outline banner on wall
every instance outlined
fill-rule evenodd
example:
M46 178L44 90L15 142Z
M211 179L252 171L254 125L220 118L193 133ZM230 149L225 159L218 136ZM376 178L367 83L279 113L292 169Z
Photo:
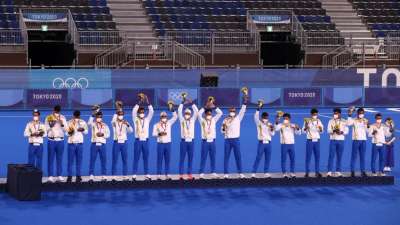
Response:
M355 87L351 88L335 87L333 88L325 88L324 91L324 105L329 106L345 106L358 105L362 105L363 92L363 88L359 88Z
M365 91L365 100L364 105L369 106L386 106L390 105L399 106L400 104L400 88L366 88Z
M186 93L187 94L187 98L188 100L192 100L194 104L198 105L198 96L197 89L189 88L179 88L177 89L159 89L157 100L159 106L163 107L167 107L167 103L169 100L173 101L175 105L179 105L182 101L182 93Z
M67 90L62 90L40 89L30 89L28 90L27 91L27 106L30 107L42 107L51 108L56 105L60 105L65 108L68 104L68 94Z
M23 18L25 22L67 22L67 14L65 13L61 13L43 12L24 12L23 14Z
M201 89L200 90L200 101L202 105L205 105L207 101L209 96L213 96L215 99L215 103L217 107L230 107L234 106L235 107L239 107L240 105L240 99L239 101L240 95L240 89L236 88L203 88Z
M253 22L257 24L289 24L291 16L289 15L252 15L251 17Z
M94 105L101 105L99 106L108 108L113 107L113 94L112 89L74 89L76 90L71 90L71 95L72 107L75 108L80 108L89 109Z
M263 100L264 103L264 107L273 106L280 106L281 104L281 88L250 88L249 95L250 99L250 103L249 106L254 106L255 108L258 104L258 100Z
M283 95L284 105L289 106L319 106L322 104L321 97L321 89L319 88L285 88L284 91Z
M136 105L139 101L138 96L139 93L143 93L148 96L149 102L150 104L154 105L155 103L154 98L155 100L155 90L153 89L147 88L149 89L116 89L115 92L115 100L118 101L122 101L124 106L132 107Z

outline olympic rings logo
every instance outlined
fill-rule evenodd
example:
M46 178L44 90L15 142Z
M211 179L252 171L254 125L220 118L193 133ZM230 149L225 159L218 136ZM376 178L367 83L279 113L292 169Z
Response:
M77 88L81 89L85 89L89 87L89 80L86 78L82 77L77 80L74 78L70 77L65 79L65 80L59 77L58 77L54 79L52 85L53 83L53 88L58 89L77 89Z

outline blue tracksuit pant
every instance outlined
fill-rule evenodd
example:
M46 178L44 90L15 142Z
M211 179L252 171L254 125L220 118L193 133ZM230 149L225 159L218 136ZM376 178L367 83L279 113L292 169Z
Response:
M73 172L72 173L72 168L75 161L76 167L76 176L81 176L81 169L83 153L83 145L82 143L78 143L74 144L73 143L69 143L67 148L68 152L68 163L67 168L68 176L72 176Z
M229 163L230 155L233 149L233 151L234 155L238 172L238 173L242 173L242 164L241 160L240 143L239 138L227 138L229 139L225 139L224 148L224 173L227 174L229 173Z
M351 163L351 171L354 172L355 170L355 166L357 158L358 156L360 159L360 168L361 172L365 172L365 159L366 145L366 141L364 140L353 140L352 144Z
M256 173L263 155L264 155L265 159L264 166L264 173L268 173L269 169L270 162L271 156L271 143L265 144L261 141L259 141L258 145L256 158L253 167L253 173Z
M211 141L213 142L208 142L204 139L202 140L201 149L201 158L200 169L200 173L204 173L204 171L207 159L207 155L209 155L210 159L210 163L211 173L214 173L215 171L215 161L216 153L215 140Z
M377 146L376 144L372 144L372 148L371 165L371 169L372 173L376 173L376 168L375 163L376 165L376 159L379 154L379 172L381 172L383 173L385 158L385 153L384 151L385 149L383 145L381 146Z
M89 173L90 175L94 175L95 161L96 163L97 155L101 156L100 157L101 167L101 175L106 175L106 167L107 157L106 150L106 146L107 145L103 144L99 146L95 144L97 143L93 143L91 144L90 153L90 158Z
M171 144L172 143L157 143L157 174L160 175L161 175L162 171L162 166L164 160L165 175L167 175L169 174L170 164Z
M127 174L127 149L128 145L127 141L123 143L119 143L116 141L115 140L113 144L112 159L112 175L116 175L117 167L119 156L120 155L121 155L122 163L122 173L125 177Z
M341 164L344 147L344 141L342 140L330 140L329 149L328 168L328 172L333 172L333 162L336 154L336 172L341 172Z
M313 142L311 139L307 139L306 144L306 173L309 173L310 171L310 164L313 153L314 154L315 168L315 172L318 173L320 172L320 141Z
M182 138L180 145L180 155L179 168L179 172L182 176L184 169L184 164L186 156L187 154L188 160L188 174L192 174L192 164L193 160L194 144L194 140L191 141L193 142L187 142L183 139Z
M148 174L149 173L148 166L149 152L149 148L148 139L141 141L141 140L137 138L135 141L134 146L134 151L133 170L133 174L136 174L137 172L140 158L142 155L143 160L144 174Z
M48 176L53 176L53 172L54 160L56 160L56 174L57 176L61 176L62 174L62 163L64 148L64 140L58 141L49 140L47 148L48 148Z
M294 173L295 167L295 151L294 144L281 144L281 165L282 173L286 173L286 167L287 155L289 155L290 163L290 172Z
M35 145L31 143L30 142L28 149L28 164L30 164L39 169L42 170L42 166L43 150L43 144Z

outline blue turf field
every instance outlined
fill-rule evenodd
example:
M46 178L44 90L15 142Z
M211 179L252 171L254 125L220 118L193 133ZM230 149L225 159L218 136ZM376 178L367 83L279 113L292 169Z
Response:
M240 224L299 225L373 225L377 224L392 225L400 225L400 185L364 187L360 186L270 188L202 189L188 190L145 190L44 193L42 202L18 202L0 193L0 224L40 224L109 225L113 224L198 225ZM3 127L0 156L0 177L6 176L6 163L25 163L27 159L27 144L22 134L26 123L30 118L30 112L4 112L0 113L0 123ZM241 138L243 165L245 172L249 172L255 158L256 142L256 132L253 120L253 110L249 110L242 122ZM305 136L298 136L296 140L296 171L304 171L305 145ZM171 171L176 174L178 168L179 125L175 124L174 129ZM273 149L271 165L271 171L280 171L280 152L278 135L273 138ZM220 173L223 168L223 138L219 135L217 143L217 168ZM326 134L322 136L321 165L322 171L326 171L328 138ZM308 116L308 109L288 109L292 114L293 122L301 124L304 117ZM380 111L385 116L392 116L396 123L400 125L400 112L376 108L372 111ZM349 137L343 158L343 169L347 171L349 167L351 143ZM150 145L150 167L153 174L155 171L155 143L154 138ZM88 168L89 148L86 144L84 156L83 173L87 176ZM326 125L332 109L320 109L321 119ZM199 142L196 146L194 165L194 172L199 168ZM132 152L133 146L130 141L129 162L129 171L132 169ZM371 145L367 145L367 168L369 168ZM106 111L105 120L110 121L112 111ZM394 173L397 179L400 177L400 171L397 166ZM367 118L372 120L374 112L367 112ZM108 154L108 170L111 166L111 154ZM231 158L231 172L235 171L233 160ZM44 169L47 168L46 161L47 154L44 154ZM397 154L396 163L399 167L399 154ZM66 153L63 158L66 166ZM160 112L156 112L156 121ZM274 110L267 110L275 115ZM71 112L64 113L70 117ZM112 152L110 144L108 153Z

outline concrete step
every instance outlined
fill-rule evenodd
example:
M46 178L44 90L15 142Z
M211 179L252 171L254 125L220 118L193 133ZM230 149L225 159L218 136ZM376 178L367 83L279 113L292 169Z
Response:
M367 28L365 26L361 25L340 25L336 24L336 28L340 30L355 30L355 31L359 30L363 31L361 30L367 30Z
M147 18L145 17L135 17L131 18L127 17L113 17L115 22L118 23L123 24L121 23L126 23L131 24L129 23L140 24L148 24L149 22Z
M368 37L368 38L373 37L371 32L366 30L364 31L350 31L352 30L348 31L344 30L345 31L339 30L342 36L345 37L361 38Z
M139 17L146 16L145 12L143 10L137 11L121 11L110 9L112 15L115 16L132 17L136 17L141 16Z
M362 21L356 22L336 22L335 20L335 24L338 26L344 26L342 27L351 26L353 27L354 26L365 27L364 23L360 22Z
M149 25L133 25L135 26L129 25L117 25L118 27L118 29L126 31L139 31L137 32L144 31L153 31L153 27Z
M341 11L339 10L348 11L354 11L354 10L351 5L341 5L337 6L339 5L333 6L327 6L323 5L325 6L322 8L324 8L328 11Z
M353 18L355 17L350 18L346 17L342 18L335 17L330 19L336 24L339 24L344 23L342 24L353 23L359 23L364 24L360 18Z
M127 10L138 9L142 9L142 4L138 3L140 4L135 3L123 4L115 3L117 4L112 3L110 4L109 2L108 7L111 9L120 9Z

